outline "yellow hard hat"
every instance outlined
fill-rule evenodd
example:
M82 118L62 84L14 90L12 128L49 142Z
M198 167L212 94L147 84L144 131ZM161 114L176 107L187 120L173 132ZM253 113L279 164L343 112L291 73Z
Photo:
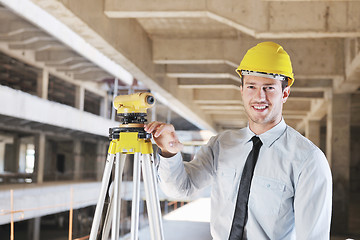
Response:
M292 69L291 61L289 56L282 46L273 42L263 42L258 44L254 47L248 50L241 62L239 66L236 71L242 78L242 71L246 71L247 73L252 72L269 75L269 77L276 78L277 76L284 77L288 80L288 86L292 85L294 81L294 77Z

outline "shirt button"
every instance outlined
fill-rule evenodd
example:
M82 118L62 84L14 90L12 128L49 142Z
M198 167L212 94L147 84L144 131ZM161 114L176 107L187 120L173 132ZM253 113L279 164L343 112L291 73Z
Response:
M271 185L269 184L267 184L267 188L270 188Z

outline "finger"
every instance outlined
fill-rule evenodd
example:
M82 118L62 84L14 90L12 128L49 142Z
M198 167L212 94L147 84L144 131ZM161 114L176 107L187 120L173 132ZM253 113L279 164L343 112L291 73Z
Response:
M149 123L146 128L145 130L149 133L152 133L157 127L158 126L162 123L155 121L150 123Z
M153 125L159 123L155 121L154 121L152 122L151 122L147 124L144 125L145 130L149 130Z
M151 126L154 122L149 122L151 123L144 124L144 130L147 131L148 131Z
M159 126L158 126L154 134L154 137L158 137L165 132L172 133L174 132L174 128L173 125L169 124L163 124ZM170 135L173 137L173 134Z

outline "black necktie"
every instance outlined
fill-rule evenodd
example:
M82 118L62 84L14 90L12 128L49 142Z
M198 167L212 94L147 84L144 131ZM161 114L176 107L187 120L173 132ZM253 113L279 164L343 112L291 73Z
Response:
M254 136L251 140L253 141L253 147L247 158L243 171L237 197L237 199L234 216L230 233L229 240L243 240L244 227L246 223L247 219L248 200L253 173L255 166L259 153L260 147L262 146L262 142L258 137Z

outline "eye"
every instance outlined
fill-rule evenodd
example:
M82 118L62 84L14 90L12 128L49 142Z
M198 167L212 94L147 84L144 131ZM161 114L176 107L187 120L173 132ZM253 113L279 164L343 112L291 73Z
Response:
M265 91L267 91L265 90L271 91L275 89L275 87L271 86L267 86L263 88Z
M251 85L247 86L248 89L255 89L255 87Z

